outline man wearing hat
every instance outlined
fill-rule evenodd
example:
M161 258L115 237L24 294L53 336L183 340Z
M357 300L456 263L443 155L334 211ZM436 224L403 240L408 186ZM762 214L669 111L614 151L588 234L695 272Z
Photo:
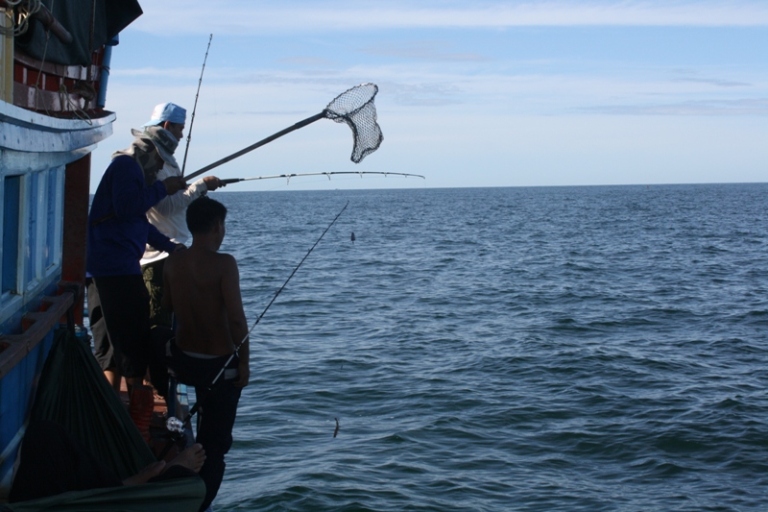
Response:
M156 105L150 117L150 121L143 125L143 128L154 126L158 126L171 132L177 140L181 140L183 136L183 131L185 126L186 116L186 110L175 104L169 102Z
M153 179L165 165L175 164L173 154L178 142L171 132L157 126L143 132L134 132L135 139L127 149L115 153L99 184L90 208L87 241L88 304L96 357L111 384L119 390L121 374L126 378L131 398L133 388L141 384L146 373L151 351L148 296L141 273L140 260L147 244L160 250L170 252L184 247L161 233L147 221L146 212L164 198L175 194L187 186L181 177L169 177L161 180Z
M184 191L165 198L147 212L148 221L165 235L177 243L186 244L192 239L186 223L186 211L189 204L202 195L223 186L218 177L206 176L189 185ZM150 316L152 327L159 325L171 329L171 314L161 308L163 281L162 271L165 259L169 254L148 244L141 262L145 283L150 294ZM171 133L178 140L182 140L187 110L173 103L160 103L154 109L150 119L143 127L146 132L161 127ZM160 180L170 177L181 177L181 170L174 160L174 164L165 164L155 177Z

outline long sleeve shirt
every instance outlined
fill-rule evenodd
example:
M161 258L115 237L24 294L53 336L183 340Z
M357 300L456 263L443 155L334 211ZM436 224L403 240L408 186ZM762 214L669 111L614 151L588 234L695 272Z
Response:
M89 275L95 277L141 274L140 261L147 243L160 250L171 252L175 249L175 244L147 221L146 212L168 195L163 182L158 180L147 188L142 169L133 158L124 155L115 158L104 173L93 199L89 216L87 254L86 268Z
M186 211L189 204L207 191L207 187L203 179L199 179L178 193L165 197L147 212L147 217L150 223L157 228L160 232L169 237L176 243L186 244L192 238L186 223ZM144 265L165 258L168 254L157 249L148 244L140 264ZM157 180L162 180L169 177L181 176L181 170L166 163L157 175Z

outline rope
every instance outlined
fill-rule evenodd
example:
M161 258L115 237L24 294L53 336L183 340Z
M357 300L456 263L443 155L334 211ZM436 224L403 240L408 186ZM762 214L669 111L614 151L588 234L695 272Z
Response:
M26 9L16 9L17 19L12 20L14 23L12 27L3 27L0 31L3 35L12 35L16 37L26 33L29 27L29 17L38 12L41 8L42 4L41 0L6 0L6 5L13 8L19 6L25 1Z
M68 110L74 114L79 119L91 125L92 125L92 119L84 109L77 103L73 101L65 84L62 82L59 88L60 103L64 106L71 107L71 109L67 108L61 110ZM83 98L86 103L87 103L87 99Z
M44 74L43 67L45 65L51 34L50 30L45 31L46 36L42 59L37 70L38 72L37 79L34 85L35 95L34 109L39 102L46 114L50 116L54 115L49 107L44 91L41 87L41 81ZM58 93L62 111L70 111L79 119L92 125L92 120L85 110L78 104L73 101L63 80L59 86ZM28 17L39 11L42 7L42 0L28 0L28 10L24 15L25 33L28 28ZM52 0L50 10L53 11L55 6L55 0ZM24 0L18 0L19 3Z
M43 74L43 68L47 54L48 45L50 40L50 30L46 30L46 39L43 54L38 71L38 76L34 87L35 89L35 101L34 107L36 108L38 99L41 99L41 103L47 115L51 115L47 105L45 96L39 94L40 90L40 84ZM51 11L53 11L55 0L51 4ZM42 0L32 0L40 4ZM37 9L39 10L40 6L38 4Z

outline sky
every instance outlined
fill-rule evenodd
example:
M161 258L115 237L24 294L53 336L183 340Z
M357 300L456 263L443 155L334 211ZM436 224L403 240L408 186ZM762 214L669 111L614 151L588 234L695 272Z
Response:
M130 130L148 122L154 104L171 101L187 108L186 130L175 156L188 174L323 111L332 99L360 83L374 83L380 88L374 102L384 139L381 147L358 164L352 162L353 135L347 126L324 118L205 173L223 178L246 178L294 173L354 171L398 172L425 175L425 179L370 175L257 180L230 185L225 190L268 190L546 186L750 182L768 182L768 3L764 0L499 0L409 1L243 0L143 0L144 14L120 34L120 43L113 51L106 108L117 113L113 134L93 154L91 188L94 192L113 152L130 145ZM211 42L203 73L203 63L211 34Z

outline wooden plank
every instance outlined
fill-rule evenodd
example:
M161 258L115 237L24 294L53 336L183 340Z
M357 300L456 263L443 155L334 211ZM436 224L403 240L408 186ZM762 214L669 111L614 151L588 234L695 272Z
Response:
M20 335L0 335L0 344L6 347L0 354L0 380L4 377L28 354L32 351L61 320L65 316L68 309L73 303L74 297L71 292L66 292L58 296L44 298L42 303L43 311L26 313L21 323L27 327Z

